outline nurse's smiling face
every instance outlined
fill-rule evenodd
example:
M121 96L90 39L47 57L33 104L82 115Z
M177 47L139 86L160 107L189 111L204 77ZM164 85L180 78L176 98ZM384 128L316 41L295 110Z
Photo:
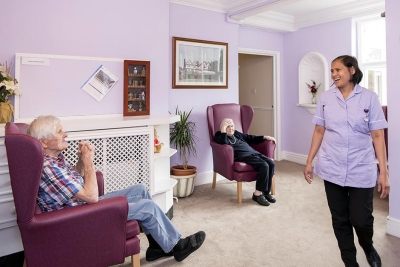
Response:
M352 76L355 72L354 66L349 68L344 65L341 60L336 60L332 62L331 67L331 77L335 85L340 89L350 85L353 85L353 82L351 82Z

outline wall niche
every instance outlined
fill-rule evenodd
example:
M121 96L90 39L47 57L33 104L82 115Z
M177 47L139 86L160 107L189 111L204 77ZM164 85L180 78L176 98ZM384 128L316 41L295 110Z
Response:
M298 106L305 108L312 114L314 114L315 110L319 97L324 91L329 89L329 83L328 79L329 71L327 61L325 57L321 54L316 52L312 52L305 55L301 60L299 64L298 74L299 78L299 101L297 105ZM315 81L317 86L321 84L318 89L316 95L316 103L312 103L312 95L307 85L308 84L312 85L312 80Z

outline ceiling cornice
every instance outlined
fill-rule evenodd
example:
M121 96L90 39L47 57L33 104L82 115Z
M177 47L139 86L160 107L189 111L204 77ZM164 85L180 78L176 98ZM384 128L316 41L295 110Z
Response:
M361 0L355 2L313 12L294 17L286 14L270 11L265 12L255 16L251 16L242 20L237 20L241 24L250 27L262 28L282 32L293 32L300 28L348 18L354 18L368 16L376 14L379 14L385 10L385 0ZM231 21L235 21L235 14L231 17L229 17Z
M255 0L250 3L246 0L170 0L170 2L178 4L227 14L227 21L245 26L258 28L281 32L293 32L300 28L348 18L354 18L368 16L384 12L385 6L385 0L361 0L350 3L297 16L293 16L273 11L267 11L280 6L291 4L301 0Z
M258 2L260 3L250 5L246 7L241 7L229 12L228 14L230 18L237 20L241 20L254 16L256 16L269 11L273 11L276 8L282 7L288 5L298 2L303 0L266 0L262 1Z
M241 24L250 27L262 28L280 32L292 32L297 30L294 25L295 17L281 13L270 11L268 12L262 14L264 15L253 16L245 19L241 21Z
M169 2L171 3L183 5L192 7L197 8L213 11L222 13L226 13L228 12L224 4L219 2L209 1L199 1L193 0L195 1L175 0L170 0Z
M295 27L300 28L314 25L348 18L354 18L368 16L382 13L385 9L385 0L363 0L338 6L327 9L320 10L320 11L307 14L300 15L295 18Z

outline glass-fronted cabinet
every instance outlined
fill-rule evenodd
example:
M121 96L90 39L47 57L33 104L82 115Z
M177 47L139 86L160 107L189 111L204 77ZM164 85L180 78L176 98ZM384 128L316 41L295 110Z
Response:
M129 116L150 115L150 61L146 61L124 60L124 83L123 112L124 116Z

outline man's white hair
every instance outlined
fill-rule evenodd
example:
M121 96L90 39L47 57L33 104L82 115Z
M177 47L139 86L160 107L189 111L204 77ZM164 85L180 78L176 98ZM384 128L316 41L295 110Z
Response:
M57 134L57 126L61 121L57 117L50 115L48 116L40 116L35 119L30 125L27 132L28 134L29 135L39 140L47 139L53 137Z
M220 128L223 126L224 122L228 120L232 121L233 126L234 124L234 123L232 119L230 118L224 118L221 123L220 126Z

